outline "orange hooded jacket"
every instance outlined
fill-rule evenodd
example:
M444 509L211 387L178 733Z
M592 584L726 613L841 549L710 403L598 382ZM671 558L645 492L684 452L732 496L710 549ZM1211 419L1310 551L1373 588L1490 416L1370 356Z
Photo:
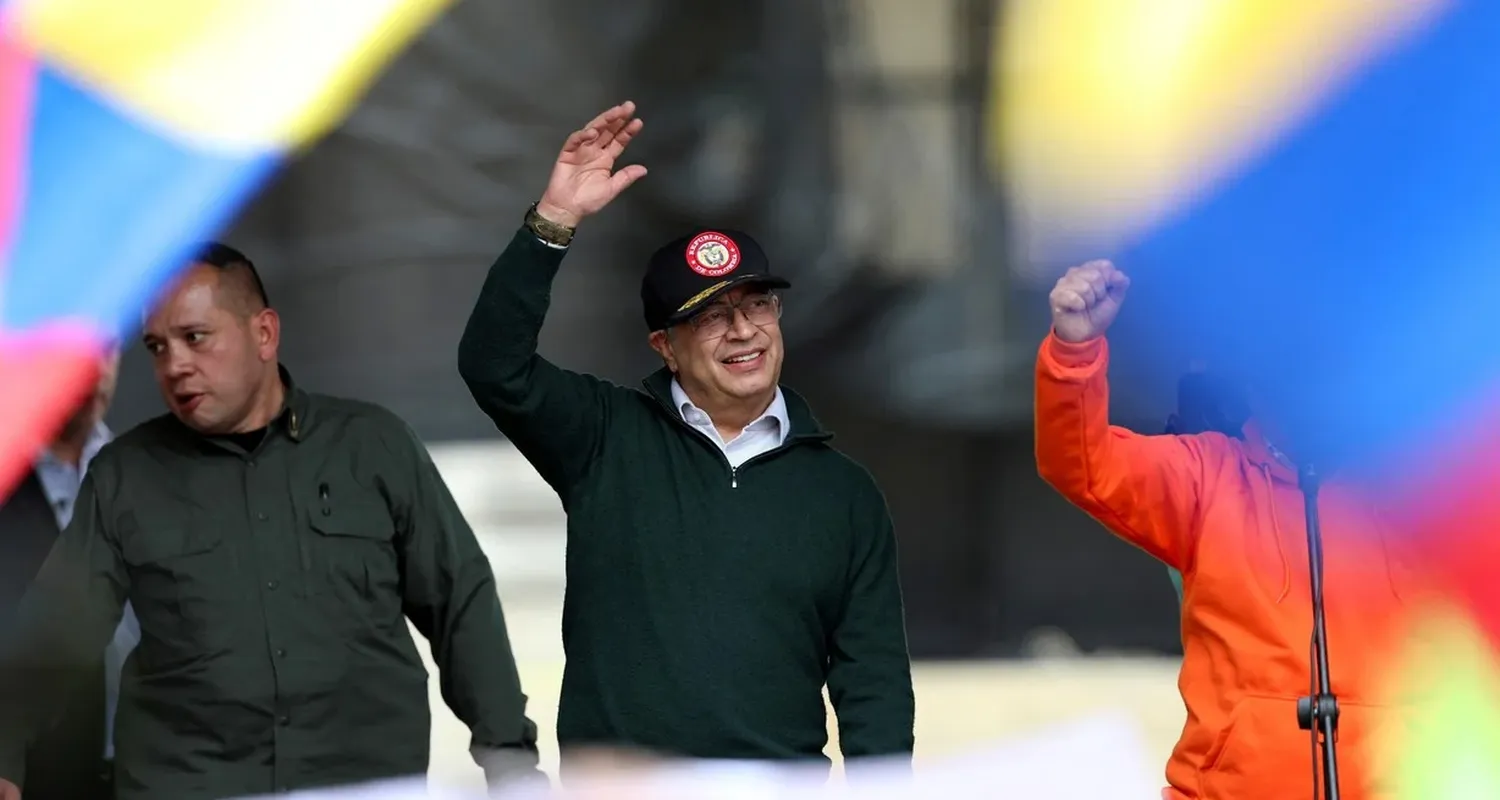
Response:
M1076 345L1048 336L1039 352L1036 377L1035 429L1038 466L1043 479L1114 533L1183 573L1184 585L1182 616L1183 663L1178 681L1188 718L1167 766L1164 797L1218 800L1296 800L1313 797L1311 733L1298 727L1295 701L1310 692L1311 611L1303 496L1295 472L1270 455L1262 437L1252 432L1243 442L1214 432L1187 436L1141 435L1108 424L1107 344L1102 338ZM1383 697L1379 670L1416 579L1395 553L1396 536L1362 494L1331 480L1320 489L1320 511L1324 540L1325 603L1333 689L1340 701L1339 750L1342 796L1348 800L1381 798L1382 766L1370 751L1379 725L1400 723L1390 709L1376 705Z

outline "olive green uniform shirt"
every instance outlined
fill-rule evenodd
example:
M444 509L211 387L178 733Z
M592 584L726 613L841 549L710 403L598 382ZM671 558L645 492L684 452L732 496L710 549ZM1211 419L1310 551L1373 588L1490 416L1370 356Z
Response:
M170 415L148 421L104 448L91 465L71 523L48 558L20 611L21 625L0 670L0 776L23 785L25 741L56 707L66 666L98 657L129 599L140 620L142 641L125 665L116 729L117 797L192 800L265 793L419 773L428 769L430 722L426 672L406 620L430 640L445 701L472 730L476 759L497 771L536 775L535 727L524 715L524 701L491 568L424 448L403 421L379 406L300 392L282 372L288 387L287 406L252 453L229 441L198 435Z

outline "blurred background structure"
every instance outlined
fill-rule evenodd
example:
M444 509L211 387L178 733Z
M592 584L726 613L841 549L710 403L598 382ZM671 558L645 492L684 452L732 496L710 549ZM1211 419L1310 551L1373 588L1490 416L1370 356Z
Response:
M558 363L632 385L653 366L639 313L638 279L647 252L692 223L722 224L753 232L796 284L787 301L788 382L806 393L842 448L871 468L885 490L899 529L911 644L919 670L919 747L927 753L1105 705L1135 708L1164 755L1181 727L1182 709L1173 684L1178 643L1177 603L1163 567L1110 536L1054 494L1035 475L1030 427L1031 363L1046 326L1048 277L1011 271L1001 190L985 167L984 123L996 5L992 0L653 0L641 3L492 1L460 3L395 64L346 124L286 169L223 237L258 261L284 322L283 359L304 387L384 403L411 422L428 442L493 561L549 759L556 756L548 728L559 682L563 520L556 499L475 408L455 370L458 337L486 269L543 185L558 145L570 130L613 101L635 99L648 126L630 153L652 174L581 233L558 281L541 349ZM1115 371L1118 421L1145 431L1161 427L1179 366L1130 344L1147 321L1126 315L1118 329ZM162 410L139 347L126 354L111 425L121 429ZM436 770L469 775L463 728L440 710Z

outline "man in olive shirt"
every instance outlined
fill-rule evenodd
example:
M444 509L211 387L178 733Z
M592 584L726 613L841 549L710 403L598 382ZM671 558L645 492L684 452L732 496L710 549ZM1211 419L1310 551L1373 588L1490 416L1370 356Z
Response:
M909 765L914 741L914 702L893 526L883 496L868 471L835 449L803 398L778 382L783 355L778 288L787 288L754 238L728 229L697 229L652 255L641 287L648 342L665 364L635 391L552 365L536 350L553 280L577 224L645 173L643 167L613 165L641 124L629 103L609 110L567 140L542 198L491 268L460 345L458 366L477 402L558 494L568 513L567 586L563 616L564 672L556 730L565 760L591 747L628 747L702 759L823 760L827 737L824 686L839 720L839 744L851 772L870 756Z
M98 657L129 600L140 622L141 642L126 664L116 725L116 797L203 800L426 773L431 730L426 671L406 625L408 619L430 640L446 702L473 733L472 751L493 784L507 777L536 776L535 726L524 716L525 704L489 564L418 438L398 417L375 405L306 393L278 366L279 321L249 260L229 247L209 245L148 318L143 339L170 414L146 422L102 449L85 479L72 521L43 566L18 615L21 626L0 670L0 800L15 800L22 785L26 743L61 693L65 666Z

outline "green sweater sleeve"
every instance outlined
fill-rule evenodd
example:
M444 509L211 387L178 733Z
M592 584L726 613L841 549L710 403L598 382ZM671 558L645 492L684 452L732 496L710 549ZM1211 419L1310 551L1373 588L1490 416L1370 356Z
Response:
M894 528L882 495L871 480L855 511L856 536L841 617L832 635L827 682L829 695L837 717L841 751L847 761L873 756L910 755L913 749L915 708Z
M561 369L537 354L538 339L549 306L552 282L567 251L544 244L523 226L491 267L458 347L458 369L476 402L559 495L566 507L573 489L589 469L602 447L610 405L622 388L590 376Z

